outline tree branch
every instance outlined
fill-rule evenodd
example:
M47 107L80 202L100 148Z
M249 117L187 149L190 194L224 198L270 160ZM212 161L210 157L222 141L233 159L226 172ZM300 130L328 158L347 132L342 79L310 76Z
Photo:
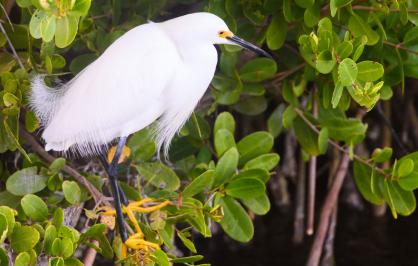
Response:
M348 150L346 150L341 159L338 170L335 177L330 190L327 195L321 211L319 223L316 232L315 238L308 257L307 266L317 266L319 263L323 245L327 233L332 212L335 206L341 188L345 177L347 173L350 159L349 157Z
M382 169L373 165L366 160L355 154L353 154L353 159L354 159L370 167L375 169L378 172L386 177L387 173ZM320 132L318 128L314 125L306 118L301 109L297 108L294 109L297 114L312 130L318 134ZM349 154L349 151L347 150L336 142L330 139L328 139L328 143L339 150L340 151Z
M78 173L78 171L66 164L62 169L62 171L68 174L74 178L77 182L81 184L89 191L93 198L96 203L100 203L101 202L107 205L111 204L105 199L104 195L85 178L85 177ZM20 127L20 135L33 150L43 159L49 163L52 163L56 158L45 151L43 147L36 141L32 135Z

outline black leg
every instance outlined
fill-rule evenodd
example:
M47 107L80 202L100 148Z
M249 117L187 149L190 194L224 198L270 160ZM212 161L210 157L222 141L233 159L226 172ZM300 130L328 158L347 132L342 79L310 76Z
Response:
M126 206L129 204L129 201L126 196L124 192L121 188L119 181L118 184L118 188L121 201L122 204ZM108 171L110 166L109 165L106 154L104 154L99 157L99 158L104 168L108 174L110 176Z
M117 177L117 168L118 162L127 139L127 137L121 137L117 146L115 154L110 164L109 165L105 159L107 166L108 164L107 171L109 177L113 195L114 199L114 203L116 214L116 218L120 233L123 242L127 242L126 241L128 237L124 223L123 215L121 205L121 190L118 184ZM122 193L124 196L124 201L127 201L126 197L122 191Z

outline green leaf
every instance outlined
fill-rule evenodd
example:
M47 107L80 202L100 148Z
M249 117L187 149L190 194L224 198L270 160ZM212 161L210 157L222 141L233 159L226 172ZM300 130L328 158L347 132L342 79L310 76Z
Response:
M212 170L207 170L199 176L194 179L191 183L186 186L182 193L183 198L184 197L191 197L202 192L206 189L210 188L213 182L214 171Z
M50 258L48 265L53 266L64 266L64 262L63 258L59 257L55 257L57 258Z
M375 81L379 79L383 76L384 72L384 70L383 66L379 63L372 61L363 61L358 63L357 64L358 72L357 79L363 81Z
M63 182L62 187L64 194L65 199L70 203L74 205L80 203L81 199L81 190L78 184L74 181L69 181L67 180Z
M84 266L84 264L79 260L75 258L68 258L64 260L64 265L67 266Z
M56 46L60 48L63 48L71 44L75 37L77 33L78 27L78 18L68 15L66 16L57 18L56 21L55 42Z
M393 151L392 148L388 147L386 147L382 149L379 148L375 149L372 155L372 157L373 161L377 163L381 163L386 161L390 159L392 155Z
M228 112L221 112L217 117L214 126L214 132L216 132L220 129L225 129L231 132L231 134L234 134L235 130L235 121L232 115Z
M235 179L230 182L226 187L225 190L226 194L232 197L242 199L252 199L252 198L260 196L265 193L265 186L263 182L256 178L238 178L240 179Z
M327 150L328 146L328 137L329 133L328 132L328 128L324 127L320 130L320 132L318 136L318 145L319 153L321 154L325 154Z
M35 39L39 39L42 37L41 28L41 23L46 16L46 14L44 11L36 10L33 14L30 21L29 25L29 29L30 33Z
M415 210L416 206L416 200L414 195L412 191L406 191L402 189L396 181L390 181L384 180L385 189L384 190L384 197L390 208L393 216L396 220L398 214L405 216L409 215Z
M379 35L372 29L368 23L363 20L360 16L354 13L353 12L349 19L348 26L349 29L354 36L355 37L360 37L364 35L367 36L367 45L375 45L379 40Z
M234 147L227 150L224 154L219 160L216 166L216 168L214 174L214 179L213 186L211 187L216 187L228 181L236 171L238 164L239 155L237 149Z
M29 266L30 264L30 257L29 253L25 252L22 252L18 254L15 260L15 266Z
M153 251L150 256L151 260L158 264L156 265L163 266L170 266L170 265L167 254L163 251L160 249L156 249L158 250Z
M76 16L85 16L87 13L89 9L91 4L91 0L76 0L73 7L72 8L70 14Z
M405 176L400 177L399 180L399 184L401 188L407 191L412 191L418 188L418 171L412 171L411 173Z
M216 152L219 157L223 155L223 153L231 148L236 146L234 137L230 131L226 129L219 129L219 130L215 132L214 140L214 144Z
M352 59L348 58L347 58L342 61L338 67L338 74L339 82L341 82L341 85L346 86L352 85L355 81L357 77L358 73L358 69L356 64Z
M266 37L267 45L270 50L276 50L282 47L286 38L287 31L288 27L286 22L282 16L280 15L275 15L271 21L267 29Z
M4 216L6 218L7 226L8 229L7 236L9 236L12 234L15 224L15 216L17 213L16 211L6 206L0 206L0 214Z
M417 28L416 26L409 29L404 36L402 44L408 46L414 45L418 44L418 26Z
M344 41L338 45L336 51L338 56L340 60L342 60L346 58L351 54L353 50L353 46L351 42L347 41Z
M315 156L319 155L320 151L319 152L318 141L318 134L310 128L310 127L303 119L298 116L293 122L293 126L297 140L303 149L305 151L309 153L310 155ZM306 113L305 112L305 116L309 119L312 120L313 118Z
M0 248L0 266L9 266L9 258L7 253L6 252L3 248Z
M80 238L80 242L84 242L89 238L96 239L99 243L100 250L99 253L101 254L106 258L111 259L113 256L113 250L105 234L106 229L106 225L102 224L96 224L92 226L86 231L86 232L82 234Z
M44 42L49 42L53 39L56 29L56 17L53 15L49 16L45 16L42 20L40 26L41 35Z
M10 237L10 240L11 246L15 252L21 252L28 251L34 247L38 242L40 238L40 235L38 231L33 227L24 225L25 226L16 227Z
M293 124L294 119L298 116L297 115L294 109L294 106L290 105L285 109L285 110L283 113L282 119L283 127L286 129L290 129Z
M23 8L27 8L31 6L32 5L31 0L17 0L16 3L17 3L19 7Z
M353 166L354 178L357 187L364 198L370 202L374 204L379 205L383 203L383 189L375 185L378 183L372 185L372 169L368 166L361 163L355 161ZM377 180L378 178L381 185L384 178L382 175L377 173L373 173Z
M315 0L295 0L295 3L299 6L303 8L308 8L314 4Z
M21 204L22 208L25 213L31 220L40 222L45 221L48 217L48 208L44 201L39 197L35 195L31 194L26 194L21 200Z
M60 228L63 223L65 218L64 217L64 212L61 208L57 207L54 212L53 214L52 223L56 228Z
M143 175L145 180L150 184L158 188L163 189L170 191L174 191L178 189L180 185L180 181L178 177L174 171L170 168L160 162L153 163L144 163L136 166L138 172Z
M66 162L65 158L57 158L50 164L49 169L50 170L52 174L56 174L60 172L63 167L64 167Z
M174 258L169 261L172 263L180 263L184 264L196 262L202 260L204 257L201 255L193 255L195 256L190 256L178 258Z
M238 111L240 113L246 115L252 116L262 114L267 108L267 101L265 97L263 96L249 96L251 97L246 97L242 99L237 103L234 105L234 109Z
M273 77L277 70L277 66L275 61L273 59L265 58L257 58L248 62L241 68L239 72L240 76L243 81L254 82L259 82Z
M333 57L332 53L328 50L323 50L318 56L317 61L316 59L316 64L315 66L318 71L323 74L327 74L331 72L336 64L336 60Z
M29 167L16 172L7 179L6 186L7 190L14 195L21 196L38 192L42 190L46 187L47 177L43 176L37 174L37 167Z
M10 229L8 228L8 224L6 216L0 213L0 245L2 245L8 234Z
M216 203L220 205L223 208L224 216L220 223L225 233L233 239L242 242L247 242L251 240L253 236L254 232L254 228L252 222L250 218L242 206L235 200L231 197L227 196L217 198Z
M184 245L185 246L193 253L196 253L197 251L195 246L193 242L187 238L184 234L179 231L178 230L177 234L180 239Z
M271 134L267 132L263 131L258 131L260 132L255 132L247 136L242 139L237 143L237 147L240 157L240 165L244 165L248 161L260 155L267 153L272 149L274 140Z
M270 209L270 202L268 196L264 193L260 196L259 196L249 199L243 199L241 200L244 205L257 215L265 215Z
M27 111L25 115L25 127L28 131L28 132L32 133L37 129L38 129L40 125L38 120L34 112L32 111Z
M338 105L341 99L341 97L343 93L344 87L339 80L335 85L335 87L333 91L331 102L332 108L337 108Z
M397 169L397 175L400 177L404 177L410 174L411 174L414 169L414 161L410 158L406 158L402 160L401 160L398 165L399 165Z
M45 231L44 236L43 246L44 250L47 254L51 254L51 252L53 241L58 237L56 227L53 225L48 225L48 226Z
M280 160L280 156L278 154L274 153L270 153L266 154L263 154L255 158L250 160L245 164L243 169L263 169L267 171L269 171L276 167Z
M282 129L282 121L283 113L285 109L285 105L283 104L279 104L276 109L272 112L267 121L267 125L269 133L275 138L278 137Z

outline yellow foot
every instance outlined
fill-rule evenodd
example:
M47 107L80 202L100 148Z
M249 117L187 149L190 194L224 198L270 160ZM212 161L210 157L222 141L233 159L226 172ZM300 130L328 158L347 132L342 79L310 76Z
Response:
M118 164L121 164L125 159L129 157L131 153L131 149L129 147L125 146L124 146L122 150L122 152L119 159ZM117 146L114 146L110 148L107 155L107 159L109 164L111 163L114 157L116 150Z

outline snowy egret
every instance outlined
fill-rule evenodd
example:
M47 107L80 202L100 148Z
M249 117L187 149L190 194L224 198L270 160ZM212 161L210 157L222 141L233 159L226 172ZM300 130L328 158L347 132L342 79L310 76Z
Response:
M41 76L34 77L32 84L31 105L39 118L44 129L42 136L46 143L45 150L74 151L82 155L99 155L104 146L113 140L119 138L115 154L110 163L102 159L109 176L115 201L115 212L122 240L126 243L128 239L123 220L123 212L127 213L131 221L132 208L118 185L117 176L117 164L128 136L158 120L158 124L155 134L159 150L163 147L166 155L171 139L184 124L205 92L214 75L217 62L217 52L213 44L231 44L238 45L264 56L270 57L265 51L239 38L232 33L222 19L210 13L193 13L160 23L147 23L131 29L109 46L104 53L69 82L54 90L46 86ZM121 208L121 197L125 208Z

